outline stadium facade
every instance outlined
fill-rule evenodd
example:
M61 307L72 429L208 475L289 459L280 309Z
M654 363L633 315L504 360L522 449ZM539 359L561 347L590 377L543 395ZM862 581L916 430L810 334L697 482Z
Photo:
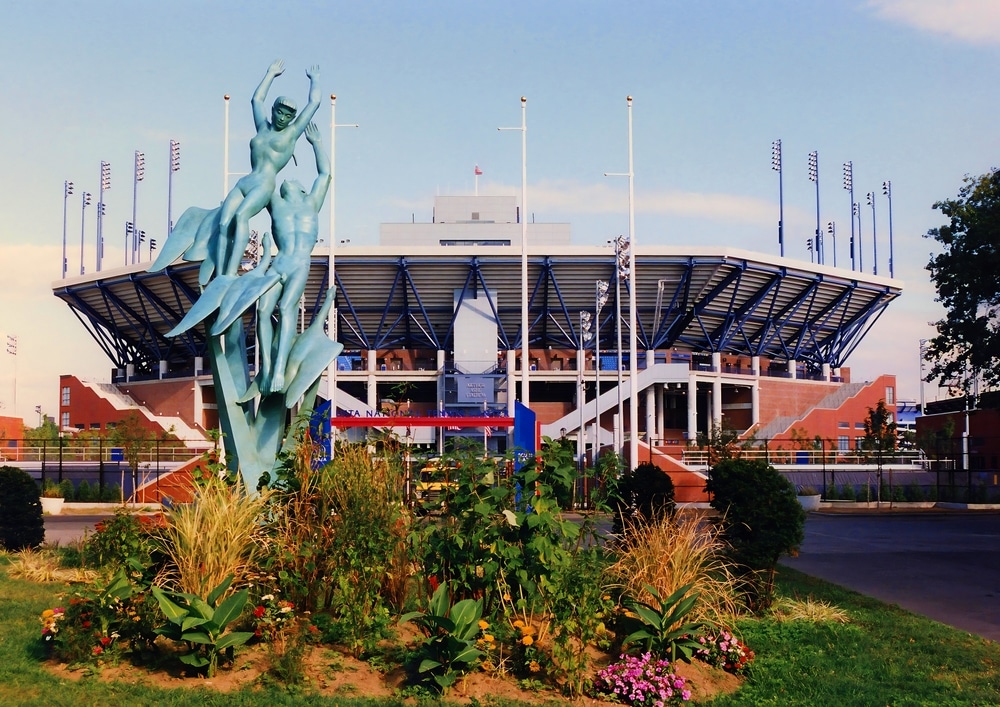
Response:
M521 215L514 196L438 196L430 223L382 223L379 246L317 247L300 312L299 330L311 324L331 283L337 286L336 302L329 324L345 349L322 383L320 397L337 402L333 419L383 416L513 416L515 403L526 396L544 435L576 438L579 451L614 445L627 452L626 438L642 440L641 458L675 457L700 435L724 427L777 439L818 408L892 401L893 378L853 383L845 363L902 288L891 278L732 248L638 244L634 272L620 279L615 246L573 246L569 224L527 224L527 282L522 284ZM166 336L198 298L198 263L179 261L155 274L140 264L57 281L52 291L69 306L112 363L112 385L157 413L164 406L196 429L212 430L218 422L202 324L174 339ZM503 428L452 429L443 425L409 430L413 443L443 450L452 436L480 435L489 448L502 454L511 443ZM640 408L638 429L632 430L621 411L634 394ZM256 357L252 311L245 316L247 351L251 366ZM59 411L63 427L79 427L72 401ZM835 414L828 423L830 437L854 448L854 438L838 434ZM636 381L629 380L630 336L638 350ZM635 288L635 331L630 331L629 289ZM527 331L522 330L522 285L527 287ZM603 308L597 300L601 281L610 283ZM341 435L361 434L353 426Z

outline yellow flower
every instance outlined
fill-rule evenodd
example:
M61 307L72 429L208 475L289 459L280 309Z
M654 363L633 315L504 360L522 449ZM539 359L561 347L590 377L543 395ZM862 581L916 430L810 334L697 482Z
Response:
M533 673L540 671L540 664L536 661L531 661L529 664L529 671Z
M507 593L506 593L502 596L502 600L505 602L510 602L511 600L511 596Z
M520 620L516 620L512 625L516 628L521 628L525 625L523 621Z
M44 618L48 618L54 615L54 611L51 609L47 609L42 612L42 617Z
M489 628L489 624L488 622L484 620L480 620L478 624L481 630L485 630Z
M526 636L531 635L535 632L534 628L530 625L522 625L520 628L521 633Z
M525 634L521 640L521 643L525 646L529 646L533 644L534 640L530 634Z
M495 640L493 635L489 634L484 634L483 639L486 643L491 643Z

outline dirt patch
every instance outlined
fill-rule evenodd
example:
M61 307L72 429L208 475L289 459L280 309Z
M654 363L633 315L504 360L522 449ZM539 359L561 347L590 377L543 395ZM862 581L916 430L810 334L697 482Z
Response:
M245 648L238 653L232 665L221 667L214 678L209 679L184 671L181 664L172 662L162 668L154 669L122 662L116 665L102 665L96 668L71 668L65 664L50 662L46 666L49 671L63 679L74 681L87 677L103 681L175 689L202 687L224 693L279 683L279 679L270 673L271 660L265 647L258 645ZM406 675L400 667L383 673L368 663L329 647L310 646L302 659L303 676L302 683L307 692L329 697L363 697L387 698L397 694L406 685ZM498 698L533 704L541 704L563 699L567 704L584 705L613 704L590 698L567 700L554 690L534 690L521 688L516 680L479 671L468 675L454 686L448 698L463 705ZM694 702L703 702L716 695L734 693L742 683L737 677L696 661L689 664L679 663L676 671L688 680Z

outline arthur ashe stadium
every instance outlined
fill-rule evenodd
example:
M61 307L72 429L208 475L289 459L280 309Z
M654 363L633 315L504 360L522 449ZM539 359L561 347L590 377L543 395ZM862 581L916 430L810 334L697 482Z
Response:
M335 283L336 297L327 327L345 348L321 385L320 398L337 403L331 417L336 434L355 438L369 427L393 427L413 445L441 452L454 436L475 437L499 455L511 448L515 401L533 411L541 436L573 438L581 455L613 445L633 459L655 459L667 469L683 469L682 453L699 435L721 426L778 439L804 410L851 384L847 358L902 289L892 278L730 248L637 245L636 249L571 245L569 224L523 223L514 196L438 196L430 223L381 224L379 246L316 247L299 316L300 332L319 314L326 290ZM70 307L111 361L114 385L153 406L163 399L197 430L218 427L211 371L206 369L206 333L202 324L173 339L166 336L199 297L198 264L180 260L156 274L137 264L55 282L52 291ZM256 361L253 308L244 317L248 360Z

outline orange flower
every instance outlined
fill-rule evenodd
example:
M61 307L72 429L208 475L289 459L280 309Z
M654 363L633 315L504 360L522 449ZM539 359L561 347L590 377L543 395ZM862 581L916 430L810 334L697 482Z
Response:
M529 646L533 644L534 640L530 634L527 634L522 637L521 642L524 646Z

